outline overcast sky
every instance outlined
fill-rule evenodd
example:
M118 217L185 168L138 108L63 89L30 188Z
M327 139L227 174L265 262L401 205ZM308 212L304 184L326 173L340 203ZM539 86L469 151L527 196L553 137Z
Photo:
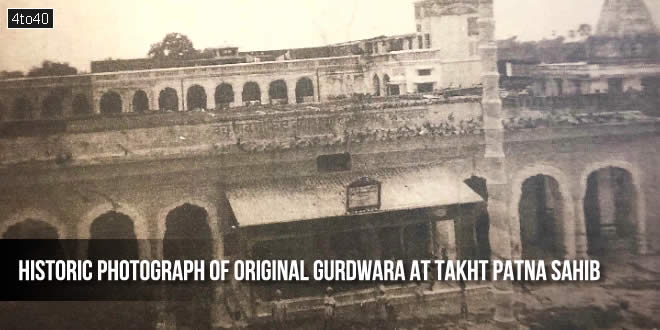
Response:
M238 46L242 50L261 50L313 46L383 35L415 32L413 0L166 0L0 0L2 23L0 27L0 70L26 70L46 59L68 62L80 70L89 71L89 61L110 58L133 58L146 56L150 45L160 40L169 32L178 32L188 35L198 49L228 45ZM603 0L495 0L498 39L514 36L527 40L534 40L552 36L553 31L562 34L582 23L596 24ZM6 30L6 8L54 8L54 30Z

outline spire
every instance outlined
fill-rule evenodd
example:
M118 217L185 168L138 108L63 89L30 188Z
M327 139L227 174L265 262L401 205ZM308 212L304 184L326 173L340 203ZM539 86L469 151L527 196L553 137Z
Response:
M652 0L606 0L602 8L596 31L596 36L613 37L618 37L643 34L654 34L660 32L660 22L654 22L654 15L657 19L660 13L654 12L652 16L651 10L656 11L660 10L660 6Z

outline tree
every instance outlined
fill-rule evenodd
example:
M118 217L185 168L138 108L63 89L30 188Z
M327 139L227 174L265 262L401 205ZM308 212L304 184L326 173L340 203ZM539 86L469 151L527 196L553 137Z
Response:
M578 28L578 34L582 37L588 37L590 36L592 32L592 28L591 25L587 24L580 24Z
M4 70L0 72L0 79L6 79L15 78L19 78L24 76L24 73L21 71L4 71Z
M28 72L27 76L30 77L49 76L53 76L74 75L78 73L78 70L67 63L61 62L63 63L46 60L42 62L41 67L34 67Z
M186 35L178 33L169 33L159 42L151 45L148 55L149 57L157 59L181 59L190 57L198 52L193 46L193 44Z

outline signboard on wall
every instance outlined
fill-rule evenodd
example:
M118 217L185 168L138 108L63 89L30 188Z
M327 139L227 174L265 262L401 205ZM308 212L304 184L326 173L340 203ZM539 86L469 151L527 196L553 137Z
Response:
M371 211L380 209L381 205L381 184L380 182L367 177L363 177L347 185L346 202L347 213L355 213Z

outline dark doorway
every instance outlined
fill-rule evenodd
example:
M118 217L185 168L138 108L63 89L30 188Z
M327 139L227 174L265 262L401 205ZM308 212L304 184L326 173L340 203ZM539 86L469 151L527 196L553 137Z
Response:
M14 103L14 119L18 120L22 120L33 119L33 111L32 106L28 99L24 97L18 97Z
M63 113L62 100L60 96L55 92L53 92L46 97L43 101L42 108L42 114L41 112L43 118L54 118L61 117Z
M242 99L245 105L260 104L261 102L261 91L259 85L255 82L248 82L244 84L242 94Z
M142 90L139 90L134 93L133 100L132 99L133 112L136 112L141 113L146 111L149 110L149 101L146 93Z
M86 96L82 94L77 94L73 100L72 107L73 114L78 116L79 115L84 115L89 114L92 112L91 111L88 100Z
M159 94L159 109L162 111L179 111L178 102L178 98L176 90L168 87L162 90Z
M287 86L284 80L277 80L270 83L269 90L269 96L271 104L288 104L288 95Z
M216 87L215 92L215 100L216 108L221 109L229 107L234 101L234 93L232 85L226 83L222 83Z
M296 85L296 103L302 103L313 102L314 94L314 88L312 80L308 78L301 78Z
M562 236L562 215L563 207L558 183L554 178L544 175L537 175L526 180L522 186L522 193L519 205L519 217L521 234L522 252L523 259L561 258L564 254Z
M636 230L635 225L636 210L634 203L637 197L631 174L622 168L607 167L594 172L588 177L584 203L585 220L586 224L588 245L588 254L594 256L601 256L614 251L634 251Z
M101 114L117 114L122 112L122 102L121 98L119 94L115 92L106 92L102 97L100 103L100 108Z
M203 87L198 85L193 85L188 89L187 98L187 111L205 109L207 105L207 96Z

